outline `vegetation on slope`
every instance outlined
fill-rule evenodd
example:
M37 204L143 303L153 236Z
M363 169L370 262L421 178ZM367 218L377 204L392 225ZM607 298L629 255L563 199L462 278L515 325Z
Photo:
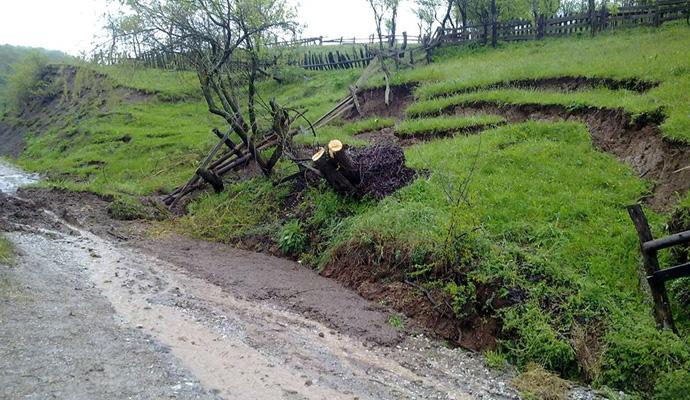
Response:
M670 396L683 390L681 379L690 367L690 347L686 340L657 330L638 280L638 243L623 207L649 194L651 183L638 178L627 165L594 149L585 126L570 122L529 122L492 129L475 136L462 136L418 144L405 150L409 166L425 171L414 183L382 201L344 199L322 186L296 192L262 177L231 183L222 194L204 194L193 203L179 225L194 236L257 248L257 242L279 248L309 265L330 270L359 267L383 285L393 283L408 285L422 300L426 291L447 299L447 312L462 323L493 320L496 351L522 367L534 362L560 374L651 396ZM636 115L661 110L667 117L661 128L666 137L689 142L690 28L675 23L659 30L642 29L591 38L560 39L507 45L498 50L474 49L446 50L436 64L399 74L398 82L420 82L416 94L420 101L406 110L420 120L399 123L398 129L413 124L435 126L458 122L451 118L427 119L451 105L485 101L501 104L557 104L575 108L596 107L623 108ZM31 131L30 145L19 162L31 169L49 173L54 184L101 193L131 196L166 191L186 180L215 140L208 130L221 122L207 113L190 74L124 68L99 68L109 79L108 94L125 85L146 96L136 101L113 100L105 107L94 102L81 118L64 118L51 131ZM357 72L297 72L285 83L264 81L259 93L294 107L309 107L308 118L316 119L345 95ZM580 76L659 81L660 85L645 92L596 88L567 92L502 88L460 93L463 89L515 80L562 76ZM340 121L318 132L317 139L306 133L299 136L301 143L324 143L335 136L355 145L357 133L391 127L396 121L373 118L353 123ZM648 210L655 232L661 232L668 216ZM690 329L687 308L677 310L684 338ZM82 87L94 87L94 73L84 73ZM683 288L672 291L676 305ZM288 174L280 164L278 175Z
M419 101L408 107L407 114L411 117L418 117L438 115L457 106L484 102L501 105L529 104L542 105L561 105L573 110L585 108L608 108L613 109L620 108L633 115L652 114L656 113L658 106L652 99L634 92L623 90L612 90L601 88L590 90L584 90L566 94L558 91L509 89L485 90Z
M690 55L687 50L690 46L690 37L686 23L678 22L666 25L660 29L645 28L619 31L591 38L587 36L547 40L539 42L512 43L497 50L467 47L450 47L440 53L436 63L399 74L395 77L397 83L422 82L416 93L419 98L426 99L477 87L517 80L561 77L565 76L599 78L610 78L622 80L639 79L652 82L657 81L661 84L643 94L646 103L663 109L667 117L661 127L665 137L690 143L690 119L687 112L690 106ZM638 96L630 93L612 94L605 90L600 98L597 93L591 93L592 103L583 98L586 104L597 106L608 106L608 99L620 95L634 99ZM564 104L572 103L567 99L572 93L563 93ZM599 98L605 99L603 104L599 102Z
M25 76L37 63L42 63L49 60L54 62L67 60L69 58L66 54L56 51L18 47L7 45L0 45L0 118L8 107L7 100L16 100L22 88L17 85L27 81L21 76L12 77L18 73Z
M396 128L396 133L402 137L426 134L433 135L465 130L482 128L497 125L506 121L503 117L495 115L487 115L481 114L464 117L445 117L418 119L409 119L401 122Z
M12 260L13 253L13 249L11 243L7 239L0 235L0 264L9 265Z

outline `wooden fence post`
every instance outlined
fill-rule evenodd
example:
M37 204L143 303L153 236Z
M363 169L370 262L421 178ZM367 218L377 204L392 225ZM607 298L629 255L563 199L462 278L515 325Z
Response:
M626 207L636 229L639 237L645 271L647 277L651 277L660 269L656 251L645 251L643 246L645 242L653 241L653 237L646 217L640 205L637 204ZM648 280L654 304L654 314L658 327L665 329L669 329L677 333L674 323L664 282L652 281Z
M608 25L609 13L605 3L602 4L599 30L602 31L607 28Z
M545 34L545 17L542 13L542 15L540 15L537 21L537 38L539 39L543 39Z
M660 8L657 0L654 5L654 26L657 27L661 25L660 18Z
M492 30L492 47L496 48L497 46L497 13L496 0L492 0L491 3L491 8Z
M595 7L595 1L593 0L589 0L588 4L589 8L589 15L590 25L591 35L595 37L597 26L597 24L596 19L597 19Z

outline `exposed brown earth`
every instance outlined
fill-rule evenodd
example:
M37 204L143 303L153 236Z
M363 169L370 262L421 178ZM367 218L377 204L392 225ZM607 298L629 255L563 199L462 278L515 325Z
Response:
M31 392L76 398L126 398L135 388L146 397L300 399L344 398L422 398L455 399L485 398L512 399L517 395L505 382L510 378L495 377L483 367L479 358L458 350L451 350L410 332L420 332L413 322L403 318L404 330L389 324L390 311L383 305L371 303L336 283L291 261L166 234L151 238L144 223L112 221L107 216L107 200L91 194L32 189L18 192L26 200L0 195L0 220L19 250L15 268L0 270L1 294L15 296L11 308L20 312L0 328L0 335L8 345L4 359L22 358L0 375L4 393L10 397ZM53 302L64 306L54 318L33 319ZM22 330L29 331L41 347L21 347ZM58 351L73 362L63 365L49 355ZM580 388L576 398L593 398L594 394ZM46 378L39 386L24 371ZM122 365L131 365L131 371L147 370L130 377ZM100 343L90 334L97 334L106 342ZM58 333L46 340L46 332ZM40 276L49 278L39 286ZM43 206L59 217L45 213ZM66 294L71 301L60 300Z
M655 183L652 192L644 199L654 210L663 211L671 209L687 191L690 186L690 169L683 169L690 165L690 145L670 141L662 136L659 127L664 118L662 114L647 114L634 117L622 109L606 109L587 107L572 109L559 105L524 104L514 105L507 105L488 102L474 102L448 108L441 113L459 115L492 114L503 116L510 124L532 120L559 121L576 121L586 124L591 135L594 146L601 150L614 155L620 160L630 165L641 178L649 179ZM380 116L403 118L406 107L412 102L411 86L403 86L392 91L399 96L393 98L395 102L388 110L383 102L383 89L371 89L366 94L363 109L368 110L363 113L365 117ZM594 83L590 80L575 78L553 78L557 83L574 86ZM642 89L649 88L654 84L640 81L631 81L624 84ZM552 80L520 81L531 82L537 88L544 89ZM414 144L424 137L421 133L418 138L395 140L404 145ZM368 132L356 137L363 139L378 137L377 132ZM381 142L391 138L387 128L376 141ZM460 130L445 135L468 133ZM615 87L614 82L623 82L611 80L609 84Z
M559 77L533 79L525 79L494 83L486 85L474 86L463 89L450 92L434 97L439 97L482 90L500 89L507 88L528 89L551 90L565 92L569 92L594 88L605 88L613 90L628 90L643 93L648 91L658 86L660 82L642 80L635 78L623 79L603 78L576 76L561 76Z

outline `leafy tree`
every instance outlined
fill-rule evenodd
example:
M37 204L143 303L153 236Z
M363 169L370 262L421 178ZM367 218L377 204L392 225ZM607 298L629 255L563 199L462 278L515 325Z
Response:
M442 3L440 0L415 0L415 4L416 8L413 10L418 19L418 25L420 32L420 36L430 36L432 33L433 25L437 20L438 10Z
M557 13L561 5L559 0L530 0L530 10L534 22L538 21L539 17L549 17Z
M21 107L25 103L41 89L38 85L41 73L49 61L47 56L37 51L33 51L20 62L14 65L12 69L12 73L9 77L7 82L6 97L7 95L9 109L15 112L20 111Z
M397 11L401 0L367 0L373 12L379 47L377 54L377 58L384 76L386 86L385 95L385 104L389 106L390 100L390 80L391 78L390 69L386 63L387 60L391 58L395 59L397 64L399 54L395 46L395 38ZM388 30L387 48L384 45L384 25Z
M120 0L127 12L112 17L114 31L112 43L137 53L151 51L185 58L196 72L204 98L210 112L223 118L231 129L240 139L265 174L269 174L277 162L283 155L290 138L286 137L289 125L292 121L283 109L274 102L266 103L257 96L256 83L263 71L260 62L260 56L266 44L281 36L294 32L299 27L295 21L295 11L286 0ZM257 150L257 145L266 141L268 137L277 133L280 137L273 153L267 157ZM259 123L265 119L271 126L267 130Z

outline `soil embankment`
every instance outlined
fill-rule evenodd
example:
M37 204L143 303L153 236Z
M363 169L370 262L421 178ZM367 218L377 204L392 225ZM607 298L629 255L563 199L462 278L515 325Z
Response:
M391 312L290 261L170 235L148 238L145 224L113 221L107 217L105 200L90 194L43 190L19 191L26 201L1 195L0 220L20 252L15 267L3 271L3 298L7 293L41 291L32 302L12 305L24 320L3 324L2 333L12 344L7 356L22 356L27 364L36 361L31 376L54 377L63 393L79 398L101 397L100 378L107 376L106 382L120 383L127 378L117 362L131 360L135 373L137 362L148 361L154 373L130 381L157 396L175 394L180 398L215 398L396 398L517 398L504 377L488 371L478 357L460 350L451 350L422 336L410 336L408 332L419 331L412 322L403 320L405 329L395 328L388 323ZM43 337L50 329L34 329L32 337L42 342L41 353L50 355L60 350L66 359L80 360L68 378L54 371L61 366L20 345L21 329L37 328L41 324L56 324L72 333L51 341ZM24 393L36 383L18 370L2 376L10 382L11 395ZM66 310L43 322L31 320L38 310L54 302L62 303ZM102 346L89 335L102 332L104 338L130 338L126 346L116 339ZM43 275L59 274L54 280L35 283ZM156 373L176 382L156 381ZM81 393L75 390L82 380L88 380ZM100 319L111 321L116 320L112 329ZM580 390L579 396L592 396ZM10 305L2 303L4 313Z
M667 211L675 206L690 186L690 169L686 168L690 163L690 145L670 141L663 137L659 127L665 118L661 112L646 115L634 116L621 109L606 109L590 107L580 107L573 109L561 105L519 104L512 105L487 102L475 102L446 108L439 113L466 116L481 114L490 114L502 116L511 124L532 120L551 121L577 121L586 125L592 137L593 145L600 150L611 154L632 167L639 177L655 182L652 191L644 200L657 211ZM512 87L544 90L558 88L563 91L578 90L584 88L601 86L645 92L657 84L648 81L572 78L568 77L539 80L525 80L493 85L485 88L503 88ZM362 108L364 117L380 116L402 118L408 105L413 101L412 86L400 86L393 90L393 104L388 109L383 102L383 89L371 89L365 93ZM378 142L390 140L405 145L419 143L418 139L398 140L387 127L381 134L369 132L358 135L358 139L376 138ZM479 133L481 129L474 132L455 132L460 134Z

